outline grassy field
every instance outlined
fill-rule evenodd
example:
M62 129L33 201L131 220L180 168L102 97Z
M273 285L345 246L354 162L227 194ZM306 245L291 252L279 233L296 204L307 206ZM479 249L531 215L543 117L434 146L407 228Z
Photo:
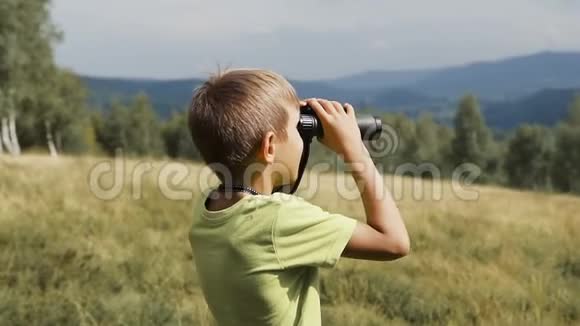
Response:
M191 198L168 199L165 191L158 186L159 170L167 168L164 161L150 161L153 169L144 175L142 186L127 176L123 181L122 194L110 200L99 199L89 186L89 173L104 159L63 157L55 160L42 156L27 155L20 158L0 157L0 325L213 325L198 284L187 239L192 209ZM424 198L416 201L412 195L412 179L387 177L385 181L393 186L404 185L404 196L399 202L412 238L412 255L393 263L368 262L343 259L335 269L322 271L321 292L324 325L444 324L449 325L545 325L580 324L580 197L515 191L492 187L478 187L479 200L469 201L461 200L446 181L442 184L425 181L423 185L428 189L442 185L443 199ZM363 209L361 202L340 199L334 186L335 175L320 175L323 187L310 200L324 208L362 219ZM186 182L171 188L193 189L193 197L198 194L197 177L200 166L187 165L191 173ZM130 176L139 160L126 162L124 174ZM104 179L103 186L112 181Z

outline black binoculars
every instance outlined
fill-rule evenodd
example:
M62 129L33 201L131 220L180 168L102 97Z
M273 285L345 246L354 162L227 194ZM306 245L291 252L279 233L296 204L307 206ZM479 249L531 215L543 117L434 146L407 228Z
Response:
M300 119L297 127L302 138L312 139L314 137L323 138L324 133L322 124L315 112L310 106L306 105L301 107ZM382 121L379 117L367 115L356 116L358 126L361 133L361 140L371 140L378 139L382 131Z
M306 167L310 151L310 145L311 141L314 137L323 138L324 132L322 124L315 112L310 106L307 105L300 108L300 117L297 128L304 142L304 146L299 165L298 175L296 181L292 184L283 185L274 189L273 192L280 192L294 194L298 187ZM376 116L366 115L356 116L357 122L361 135L361 140L371 140L378 139L382 131L382 120Z

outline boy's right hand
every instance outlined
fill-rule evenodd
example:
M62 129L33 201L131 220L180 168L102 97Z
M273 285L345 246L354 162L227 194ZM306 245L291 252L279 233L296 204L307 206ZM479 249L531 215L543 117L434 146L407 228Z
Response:
M319 141L327 147L343 157L345 161L353 161L359 159L361 155L369 155L363 143L353 107L347 103L343 105L335 101L330 101L323 99L313 99L306 100L306 102L315 112L322 124L324 135Z

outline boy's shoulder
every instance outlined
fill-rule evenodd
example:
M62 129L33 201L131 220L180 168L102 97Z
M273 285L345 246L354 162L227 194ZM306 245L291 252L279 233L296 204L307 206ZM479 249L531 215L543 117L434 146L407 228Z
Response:
M271 206L276 208L280 214L285 215L286 212L290 212L293 215L297 215L298 213L307 211L310 213L320 213L325 211L322 208L314 204L302 197L296 195L284 193L275 193L265 196L256 196L256 200L260 201L267 206Z
M270 200L276 203L283 204L298 202L301 203L308 203L305 199L301 197L296 195L279 192L275 192L277 193L274 193L269 196L264 196L266 197Z

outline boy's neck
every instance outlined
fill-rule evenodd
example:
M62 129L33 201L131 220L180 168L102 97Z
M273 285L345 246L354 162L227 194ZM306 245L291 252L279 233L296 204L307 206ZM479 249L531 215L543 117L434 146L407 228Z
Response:
M247 186L251 188L257 192L264 195L268 195L272 194L274 187L272 180L268 177L263 177L262 175L258 175L249 182L245 182L240 179L236 179L232 180L232 185L240 185Z
M229 198L221 197L223 194L218 193L218 197L216 200L212 200L208 199L205 204L208 210L219 210L224 209L231 206L244 197L252 195L251 194L240 192L234 192ZM268 195L272 194L273 188L273 184L270 178L264 178L260 176L255 178L250 183L244 183L243 181L234 179L232 182L232 185L241 185L248 186L259 193L264 195Z

